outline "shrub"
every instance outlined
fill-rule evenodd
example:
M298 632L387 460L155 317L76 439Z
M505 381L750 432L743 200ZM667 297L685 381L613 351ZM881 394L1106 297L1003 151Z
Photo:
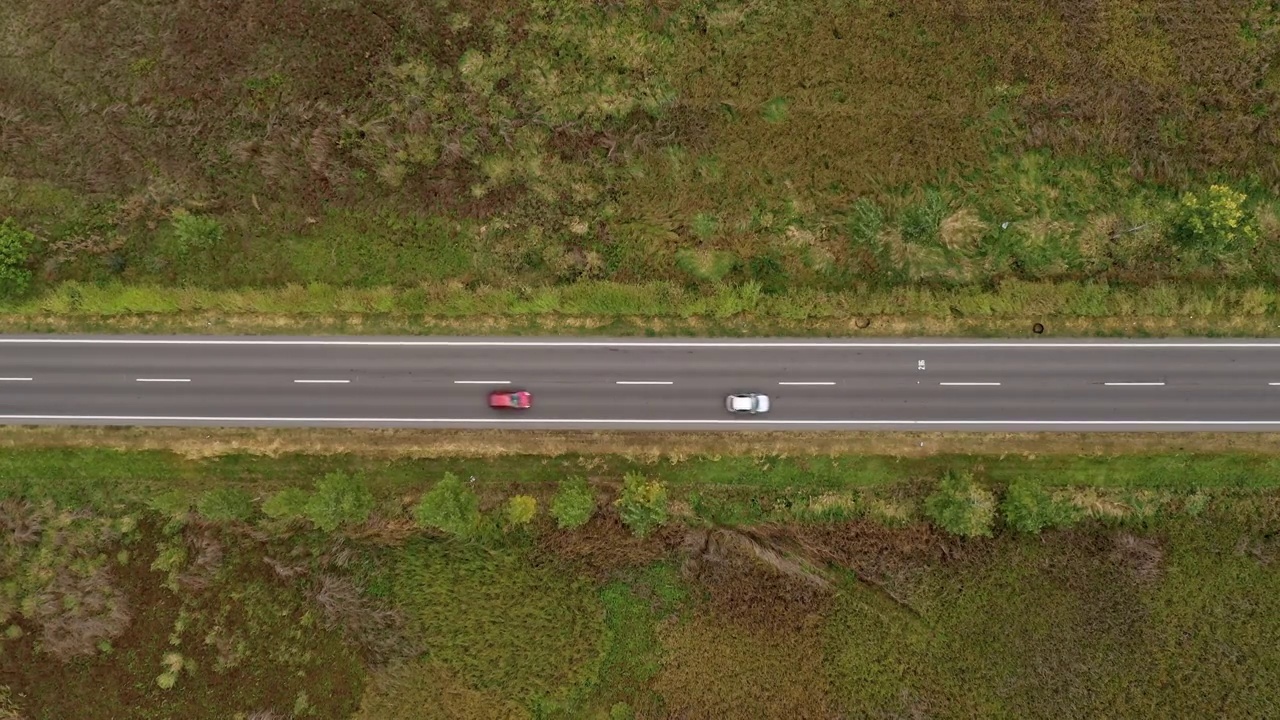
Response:
M616 502L622 520L638 537L644 537L655 528L665 523L668 518L668 499L665 485L659 481L649 481L639 474L629 473L625 476L623 492Z
M1224 185L1213 185L1203 194L1185 193L1174 214L1172 225L1173 241L1185 249L1194 250L1214 257L1223 255L1235 250L1248 250L1259 237L1253 218L1244 210L1245 194Z
M527 495L512 496L508 501L505 513L508 524L514 527L526 525L535 518L537 511L537 499Z
M289 488L273 495L262 504L262 511L270 518L280 520L293 520L300 519L306 516L306 506L310 495L305 491L297 488Z
M595 512L596 504L594 493L586 481L581 478L575 477L562 482L556 495L553 499L549 511L556 520L559 527L563 529L576 528L586 524Z
M332 531L343 525L363 523L367 520L374 505L374 497L359 478L335 471L326 475L316 482L316 490L306 501L304 515L321 530Z
M1002 513L1007 524L1012 528L1021 532L1036 533L1046 528L1059 527L1070 524L1075 518L1074 509L1068 504L1057 502L1035 481L1020 478L1011 483L1006 492L1001 504Z
M238 488L217 488L206 492L198 500L196 506L197 512L201 515L210 520L222 522L237 521L245 521L251 518L254 513L254 505L252 496L245 491Z
M434 528L459 537L469 537L475 534L480 525L479 500L471 488L452 473L446 473L441 481L422 497L414 512L415 521L424 528Z
M0 297L17 297L22 295L29 289L33 275L27 265L35 239L33 234L21 228L10 218L6 218L0 225Z
M994 494L974 481L971 473L950 471L942 479L938 489L925 500L925 512L939 527L953 534L965 537L991 537L996 505Z

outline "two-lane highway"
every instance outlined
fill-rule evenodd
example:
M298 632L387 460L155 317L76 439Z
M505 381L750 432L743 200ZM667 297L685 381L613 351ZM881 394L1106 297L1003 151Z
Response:
M1280 341L614 340L463 338L258 338L93 336L0 336L0 423L17 424L574 428L581 429L773 429L1160 430L1280 430ZM744 418L724 412L724 395L744 391L767 392L774 400L770 414ZM527 412L496 412L485 405L488 392L500 388L532 390L535 407Z

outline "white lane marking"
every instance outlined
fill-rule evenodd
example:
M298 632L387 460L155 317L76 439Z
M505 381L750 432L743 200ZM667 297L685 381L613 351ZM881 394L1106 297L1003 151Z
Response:
M779 382L778 385L783 386L832 386L837 384L832 381L795 381L793 382Z
M878 349L912 348L953 349L993 348L1026 349L1280 349L1280 341L1212 342L1199 341L1181 342L1091 341L1042 343L1033 341L949 342L935 341L859 341L855 342L753 341L736 342L718 341L698 342L678 341L603 340L599 341L518 340L421 340L291 339L145 338L22 338L0 337L0 344L169 345L330 346L413 347L562 347L711 348L848 349L855 348Z
M1280 420L771 420L762 418L754 420L712 419L554 419L532 418L375 418L190 416L46 415L0 415L0 420L30 421L47 420L109 422L190 422L211 423L218 422L364 424L562 424L710 425L779 426L785 425L808 426L1105 426L1191 427L1196 426L1280 426Z
M34 378L26 377L3 377L5 378L0 378L0 382L25 382L32 381Z
M136 382L165 383L184 383L191 382L191 379L177 378L137 378Z
M1271 382L1267 384L1269 385L1272 386L1280 386L1280 382Z
M348 379L296 379L292 382L300 384L346 384L352 382Z
M495 385L503 385L510 384L510 380L455 380L453 384L472 384Z
M620 385L673 385L674 381L616 381L615 384Z
M1105 382L1104 386L1164 386L1165 382Z
M1001 382L940 382L939 386L1000 386Z

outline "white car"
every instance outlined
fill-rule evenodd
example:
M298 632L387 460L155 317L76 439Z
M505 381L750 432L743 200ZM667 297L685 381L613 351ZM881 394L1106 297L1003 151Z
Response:
M726 403L726 409L732 413L744 413L755 414L768 412L770 408L770 400L767 395L754 393L736 394L727 396Z

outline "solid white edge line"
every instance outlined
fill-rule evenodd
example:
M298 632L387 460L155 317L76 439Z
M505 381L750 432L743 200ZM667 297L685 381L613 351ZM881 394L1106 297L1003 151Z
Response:
M675 381L615 381L615 384L620 385L673 385Z
M207 422L313 423L439 424L443 423L466 424L602 424L736 425L865 426L871 425L896 426L1148 426L1154 427L1183 426L1280 426L1280 420L827 420L711 419L692 420L632 419L450 418L339 418L315 417L146 416L68 415L0 415L0 420L47 420L121 422Z
M1001 382L940 382L939 386L1000 386Z
M510 384L510 380L454 380L453 384L472 384L495 385L505 385Z
M191 379L173 378L136 378L136 382L165 383L184 383L191 382Z
M1164 386L1165 382L1104 382L1104 386Z
M292 382L300 384L346 384L352 382L348 379L296 379Z
M0 382L23 382L32 381L34 378L26 377L6 377L4 378L0 378Z
M274 339L158 338L14 338L0 337L0 344L161 345L284 346L456 347L582 347L689 348L872 349L917 348L949 349L1000 348L1021 349L1280 349L1280 342L1272 341L1246 342L1153 342L1147 343L1127 341L1109 342L1090 341L1072 342L999 341L981 342L893 341L844 341L822 342L789 341L699 342L675 341L577 341L537 340L523 341L501 340L444 340Z
M778 385L783 386L832 386L836 385L836 382L830 381L795 381L791 382L779 382Z

